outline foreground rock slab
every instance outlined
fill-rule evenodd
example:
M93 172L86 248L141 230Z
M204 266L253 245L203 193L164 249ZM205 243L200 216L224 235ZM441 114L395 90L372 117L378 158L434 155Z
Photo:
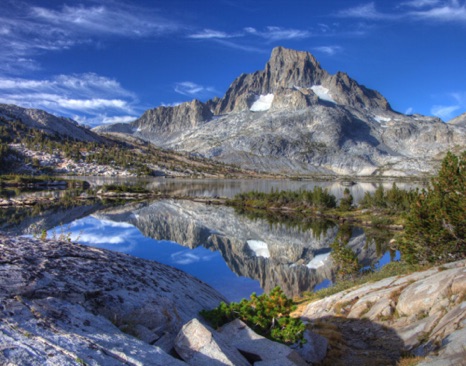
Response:
M347 290L309 304L303 313L302 318L310 322L312 327L323 329L322 334L338 335L347 348L346 360L359 364L379 358L382 364L394 364L401 356L401 352L409 352L418 356L430 356L424 364L447 365L451 360L464 359L465 355L464 343L466 319L466 259L409 275L393 277Z
M286 345L272 341L256 333L243 322L237 319L225 325L218 331L228 340L228 342L243 353L249 354L263 362L255 363L262 365L269 361L280 362L281 365L306 365L306 364L299 354Z
M144 365L179 365L184 363L167 354L157 344L164 344L165 351L170 351L171 345L165 340L174 338L184 323L196 317L201 309L216 307L224 298L209 286L178 270L155 262L135 258L122 254L66 242L46 241L0 235L0 364L63 365L84 363L90 365L117 364Z
M183 326L175 341L175 348L178 354L190 365L196 366L209 365L249 366L249 363L234 346L216 332L207 328L195 318Z

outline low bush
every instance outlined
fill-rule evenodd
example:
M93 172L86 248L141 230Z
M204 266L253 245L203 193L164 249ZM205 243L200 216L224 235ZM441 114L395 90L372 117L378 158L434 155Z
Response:
M199 313L216 328L221 326L235 319L240 319L243 321L256 332L272 340L287 344L292 344L296 343L305 344L304 333L306 328L304 323L298 318L291 317L290 313L296 309L292 300L287 298L280 288L276 287L271 291L269 295L265 294L258 296L253 292L249 300L244 299L237 303L235 302L228 304L223 302L216 308L212 310L204 310Z

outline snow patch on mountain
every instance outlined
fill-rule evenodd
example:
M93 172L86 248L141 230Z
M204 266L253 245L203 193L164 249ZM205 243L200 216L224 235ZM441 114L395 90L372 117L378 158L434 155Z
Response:
M270 109L274 98L274 94L269 93L271 94L262 95L258 96L255 102L251 105L250 110L255 112L260 111L266 111Z
M310 89L322 100L324 100L329 102L336 103L329 91L330 90L326 88L321 85L313 85Z

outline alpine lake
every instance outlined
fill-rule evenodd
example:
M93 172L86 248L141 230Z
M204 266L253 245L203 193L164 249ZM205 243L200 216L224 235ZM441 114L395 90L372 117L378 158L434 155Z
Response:
M163 197L183 197L183 199L165 198L146 200L90 200L42 209L36 208L0 208L0 230L17 235L39 236L47 232L48 237L74 241L86 245L121 252L138 257L156 261L178 268L209 284L232 302L248 297L254 292L258 294L269 291L278 285L289 297L331 286L335 278L335 267L331 259L331 246L340 228L339 223L331 220L283 215L270 215L253 212L241 212L232 207L210 203L209 198L231 198L238 193L252 191L268 192L280 190L311 190L316 186L321 186L338 199L342 197L345 187L349 189L356 205L367 191L373 193L380 183L387 189L392 188L393 181L374 182L360 181L356 182L295 180L260 180L172 179L158 178L139 180L121 180L91 177L82 177L93 186L111 183L142 184L151 190L163 193ZM396 233L386 229L350 226L351 236L347 244L356 254L361 265L365 268L377 269L391 261L399 259L399 253L390 249L389 243ZM20 192L21 195L64 196L67 191ZM398 188L405 189L420 187L421 183L396 181Z

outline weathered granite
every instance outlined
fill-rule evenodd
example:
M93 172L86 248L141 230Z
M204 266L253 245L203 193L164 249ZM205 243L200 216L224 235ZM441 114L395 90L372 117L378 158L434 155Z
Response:
M193 319L182 327L175 341L175 349L180 356L184 360L190 365L196 366L211 365L249 366L249 363L233 345L215 331L209 329L198 321L197 319Z
M341 292L310 304L306 307L301 318L312 323L320 322L324 319L345 319L353 321L365 320L373 324L382 325L397 335L402 350L411 352L417 355L431 355L434 351L445 349L447 344L451 353L457 355L460 348L458 344L452 344L447 342L458 342L463 337L455 334L459 332L463 334L466 321L466 290L466 259L409 275L389 278L373 283L367 284Z
M41 365L46 364L75 365L78 358L90 365L113 364L175 365L182 363L167 354L160 348L147 343L176 336L184 323L196 317L200 310L217 306L224 298L210 287L189 275L170 267L155 262L134 258L124 254L84 246L68 242L44 241L26 238L0 235L0 363Z
M283 344L271 341L264 337L257 334L243 322L239 318L221 327L218 332L224 336L224 338L228 340L229 344L233 346L242 352L255 356L262 361L271 361L282 360L283 365L288 363L294 365L306 365L306 363L301 357L298 352Z

